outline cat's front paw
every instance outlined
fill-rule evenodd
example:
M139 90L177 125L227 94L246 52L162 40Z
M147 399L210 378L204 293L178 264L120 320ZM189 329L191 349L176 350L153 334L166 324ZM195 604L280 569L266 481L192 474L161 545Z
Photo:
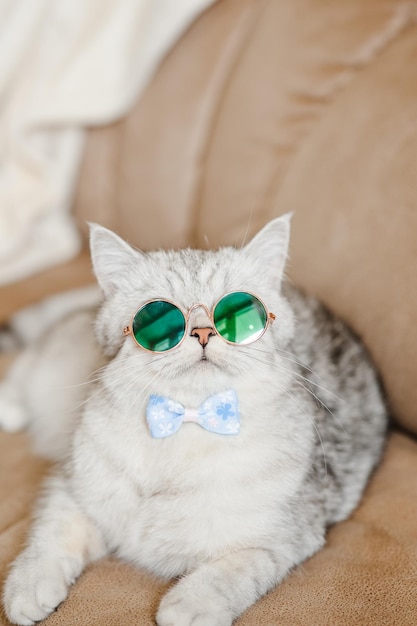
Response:
M69 587L73 580L73 568L70 563L61 563L57 560L46 561L27 557L23 554L16 561L6 581L3 597L4 605L7 616L12 623L24 626L29 626L48 617L67 596Z
M187 580L183 579L163 597L156 618L157 626L231 626L233 618L229 611L222 604L222 598L221 594L213 594L209 591L204 595L194 594L191 589L187 589Z

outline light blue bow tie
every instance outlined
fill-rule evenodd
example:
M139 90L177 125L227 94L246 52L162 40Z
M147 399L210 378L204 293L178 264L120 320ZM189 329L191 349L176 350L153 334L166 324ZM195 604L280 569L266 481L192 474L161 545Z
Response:
M180 403L160 395L151 395L146 410L146 415L151 434L155 438L163 438L176 433L184 422L193 422L207 430L216 433L230 435L240 433L240 420L237 395L233 389L228 391L211 396L196 409L187 409Z

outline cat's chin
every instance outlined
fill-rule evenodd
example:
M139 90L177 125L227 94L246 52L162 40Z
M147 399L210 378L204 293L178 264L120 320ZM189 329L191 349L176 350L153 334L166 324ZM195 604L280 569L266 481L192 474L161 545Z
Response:
M200 380L208 383L219 380L217 379L223 380L229 373L224 363L218 363L213 359L209 357L200 357L200 358L183 363L177 373L177 379L185 379L187 383L191 377L193 381L193 385Z
M194 365L194 369L206 373L207 375L211 372L219 373L224 372L224 368L209 359L201 359Z
M204 355L192 364L190 364L190 369L207 372L208 373L211 371L218 371L222 369L214 360Z

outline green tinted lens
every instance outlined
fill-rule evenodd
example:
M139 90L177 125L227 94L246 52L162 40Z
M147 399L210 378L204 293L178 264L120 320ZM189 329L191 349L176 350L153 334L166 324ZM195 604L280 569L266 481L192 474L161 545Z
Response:
M132 326L133 333L139 345L148 350L157 352L161 352L172 349L180 343L184 336L186 323L183 313L174 305L168 302L160 300L149 303L143 306L135 315Z
M264 306L260 300L251 294L244 292L235 292L225 296L219 301L214 310L213 318L216 329L221 336L226 340L233 343L244 344L250 343L259 338L264 331L267 323L267 313Z

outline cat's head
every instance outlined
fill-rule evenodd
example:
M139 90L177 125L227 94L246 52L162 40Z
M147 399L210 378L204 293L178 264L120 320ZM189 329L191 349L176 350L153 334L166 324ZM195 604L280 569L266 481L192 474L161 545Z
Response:
M290 226L290 216L286 215L272 221L242 248L225 247L215 251L191 250L143 252L134 249L112 232L98 225L91 224L91 249L93 268L104 295L104 302L96 323L96 336L107 354L120 360L127 374L140 380L141 372L148 372L147 380L154 376L155 384L151 391L158 392L158 380L180 386L191 380L196 389L201 387L201 393L214 393L260 370L271 371L271 361L277 348L285 348L293 333L293 316L287 301L281 296L281 286L288 250ZM257 296L276 318L259 340L246 345L228 343L215 332L210 314L214 306L222 297L232 292L245 292ZM163 300L175 304L188 317L185 336L179 345L171 350L152 353L139 347L131 334L124 334L124 329L131 329L133 316L140 307L152 300Z

